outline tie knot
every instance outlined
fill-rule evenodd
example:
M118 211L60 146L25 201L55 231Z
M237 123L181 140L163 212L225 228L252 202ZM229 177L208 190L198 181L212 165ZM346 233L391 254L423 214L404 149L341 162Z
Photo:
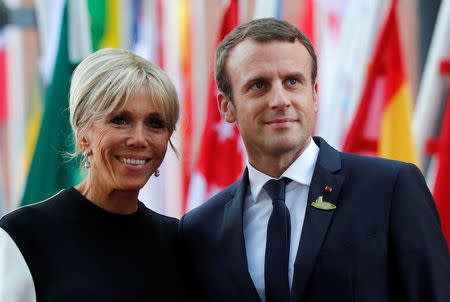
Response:
M285 192L286 184L290 182L291 180L287 178L284 177L280 179L272 179L266 182L264 186L263 187L266 191L272 200L273 202L278 200L283 201L285 201Z

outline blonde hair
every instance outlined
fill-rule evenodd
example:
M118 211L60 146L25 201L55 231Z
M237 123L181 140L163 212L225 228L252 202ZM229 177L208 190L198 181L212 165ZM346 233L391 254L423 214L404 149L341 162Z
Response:
M162 116L170 133L174 132L179 116L179 102L175 87L165 73L157 66L137 55L125 50L109 48L105 48L91 54L82 61L74 71L71 82L69 103L71 127L75 134L76 144L75 156L80 152L79 142L93 123L107 117L117 108L125 107L130 97L143 87L148 89L152 102ZM171 147L175 150L170 140Z

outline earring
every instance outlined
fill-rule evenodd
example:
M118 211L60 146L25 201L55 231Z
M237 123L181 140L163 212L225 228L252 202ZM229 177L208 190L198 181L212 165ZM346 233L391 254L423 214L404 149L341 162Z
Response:
M85 162L84 160L84 166L86 169L90 168L90 162L88 158L89 153L88 151L84 151L83 154Z
M154 176L157 177L161 176L160 175L160 173L159 169L156 169L155 173L154 171Z

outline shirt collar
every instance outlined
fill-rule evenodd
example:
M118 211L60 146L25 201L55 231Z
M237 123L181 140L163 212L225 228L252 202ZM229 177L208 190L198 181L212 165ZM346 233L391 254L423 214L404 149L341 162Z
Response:
M319 148L312 139L311 139L309 144L299 157L287 168L280 178L285 177L290 179L295 182L305 185L309 186L310 185L313 174L319 151ZM265 174L259 171L255 168L247 161L248 172L249 177L250 191L254 201L256 202L259 195L265 183L274 177Z

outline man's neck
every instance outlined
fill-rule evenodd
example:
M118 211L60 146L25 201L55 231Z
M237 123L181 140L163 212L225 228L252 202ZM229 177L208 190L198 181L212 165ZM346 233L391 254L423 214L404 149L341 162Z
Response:
M273 155L269 154L248 154L248 159L250 164L256 169L261 172L274 178L279 178L304 151L308 147L312 140L312 138L310 138L303 148L293 151L280 154Z

